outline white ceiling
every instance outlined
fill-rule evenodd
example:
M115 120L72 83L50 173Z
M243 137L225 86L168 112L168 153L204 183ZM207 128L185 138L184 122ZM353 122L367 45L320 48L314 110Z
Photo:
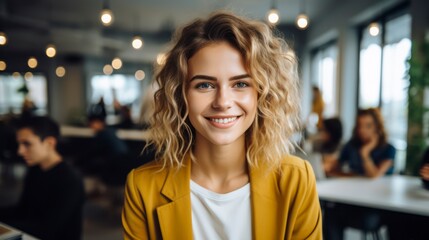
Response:
M117 55L131 61L152 61L157 54L163 50L173 29L195 18L207 16L211 12L218 9L227 9L249 17L263 20L273 4L272 0L167 0L110 0L109 5L114 14L115 20L112 26L106 28L101 25L99 18L99 14L103 4L103 0L0 0L0 28L4 29L10 38L6 50L10 52L31 52L43 50L48 42L53 41L57 46L59 53L96 56ZM275 3L280 12L281 24L293 24L304 2L306 11L312 21L320 17L341 1L337 0L276 0ZM130 43L134 33L141 33L146 42L142 50L133 50Z

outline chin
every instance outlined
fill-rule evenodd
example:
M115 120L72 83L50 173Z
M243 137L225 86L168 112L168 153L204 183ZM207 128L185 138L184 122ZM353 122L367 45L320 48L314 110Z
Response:
M240 136L237 137L233 136L214 136L208 139L213 145L217 145L222 146L233 144L240 140Z

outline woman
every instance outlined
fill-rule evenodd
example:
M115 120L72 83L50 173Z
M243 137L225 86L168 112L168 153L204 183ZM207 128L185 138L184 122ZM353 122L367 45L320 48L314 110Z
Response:
M124 239L321 239L321 213L317 195L314 176L308 162L290 156L293 144L289 139L298 128L298 95L295 57L284 41L273 35L269 27L262 23L246 20L228 13L215 13L206 20L196 20L177 33L173 48L166 54L166 62L155 75L159 88L155 95L155 112L151 122L152 143L157 149L157 160L132 171L127 178L123 216Z
M343 172L338 170L329 175L352 175L365 176L371 178L376 178L384 175L393 173L393 161L395 157L395 148L387 142L387 136L385 131L382 117L378 109L373 108L358 111L352 138L344 147L341 152L339 159L339 163L335 169L344 168L343 166L347 166L347 171ZM375 210L338 204L334 205L324 207L326 223L325 238L335 240L344 238L344 229L347 227L352 227L366 232L377 231L384 222L381 214Z
M320 131L319 144L318 149L314 149L321 153L323 162L323 168L325 172L331 172L332 168L335 164L340 152L341 141L343 133L342 128L342 124L339 118L330 118L328 119L324 119L322 123L322 127Z
M358 110L356 124L354 129L352 138L344 147L341 152L339 159L339 168L348 168L344 174L353 175L360 175L372 178L376 178L384 175L393 173L393 163L396 152L395 148L387 142L387 135L384 126L382 117L378 109L373 108L362 110Z

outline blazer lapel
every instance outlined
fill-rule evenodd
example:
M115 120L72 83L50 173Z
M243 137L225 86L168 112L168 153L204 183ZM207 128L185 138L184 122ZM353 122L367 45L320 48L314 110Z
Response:
M169 199L171 202L157 208L158 219L163 239L193 239L192 226L191 211L190 188L190 157L187 156L184 163L184 166L178 170L170 169L164 185L161 191L162 195Z
M278 226L282 223L277 222L279 213L276 212L280 210L278 207L278 203L275 196L277 190L276 187L275 178L272 173L266 171L266 168L260 166L257 168L250 168L251 201L253 237L254 240L265 239L274 239L278 238Z

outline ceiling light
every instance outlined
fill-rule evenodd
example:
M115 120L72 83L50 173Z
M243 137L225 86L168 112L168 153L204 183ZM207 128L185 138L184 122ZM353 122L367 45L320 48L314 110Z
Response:
M368 28L369 30L370 35L372 36L376 36L378 35L380 31L379 24L376 22L374 22L370 24Z
M56 49L54 45L53 44L49 44L46 49L46 55L51 58L53 58L56 54Z
M111 75L113 73L113 69L111 65L110 64L106 64L103 68L103 73L106 75Z
M117 70L121 68L122 66L122 60L119 58L115 58L112 60L112 64L111 64L113 68Z
M26 72L24 75L24 79L28 81L29 81L33 78L33 74L30 72Z
M56 69L56 75L59 77L64 77L66 72L65 68L62 66L58 66Z
M269 23L273 24L277 24L279 20L279 16L278 11L276 8L272 8L268 13L268 17L267 18L269 22Z
M28 60L28 65L29 67L34 69L35 68L37 67L38 63L37 59L33 57L30 57Z
M164 53L160 53L157 55L157 59L156 60L158 65L164 65L166 60L166 57Z
M135 73L135 78L140 81L144 79L145 77L145 72L142 70L137 70Z
M296 23L298 27L298 28L302 29L306 29L308 26L309 21L307 15L303 14L299 14L297 18Z
M267 19L270 24L274 25L278 23L280 18L279 15L277 7L276 0L272 0L272 3L271 8L267 13Z
M141 37L139 36L134 36L133 40L132 41L132 45L134 49L140 49L143 45L143 41Z
M105 26L109 26L113 23L114 17L113 18L113 13L109 7L108 4L107 0L105 2L104 0L103 8L100 14L100 18L103 25Z
M7 42L7 37L5 33L4 32L0 32L0 45L5 45Z
M21 76L22 75L18 72L13 72L12 76L14 77L12 78L19 79Z
M299 29L303 30L307 28L309 24L309 18L306 14L305 7L305 0L300 0L300 15L299 13L296 19L296 24Z
M0 59L0 71L2 71L6 70L7 65L5 61L1 61Z

